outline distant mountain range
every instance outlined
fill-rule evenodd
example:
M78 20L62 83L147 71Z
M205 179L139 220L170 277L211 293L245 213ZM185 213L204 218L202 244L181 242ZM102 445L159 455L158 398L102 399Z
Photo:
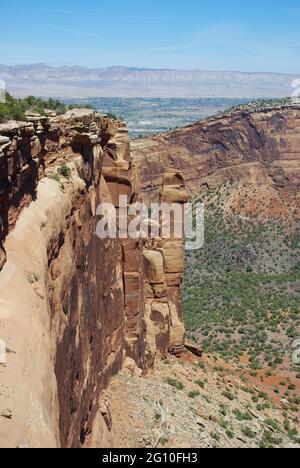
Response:
M300 75L293 75L270 73L248 73L232 71L177 70L159 69L146 69L122 67L113 67L102 69L91 69L78 66L51 67L44 64L34 64L21 66L8 66L0 65L0 79L5 80L8 90L17 96L22 97L31 94L48 97L159 97L163 98L214 97L242 98L285 97L292 94L292 83L294 79L299 79Z

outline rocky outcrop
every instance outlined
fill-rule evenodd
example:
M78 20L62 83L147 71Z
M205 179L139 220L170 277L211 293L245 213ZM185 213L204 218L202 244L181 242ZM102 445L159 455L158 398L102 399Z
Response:
M1 246L5 237L14 226L22 209L30 203L35 197L37 183L42 174L44 169L43 158L47 141L57 141L59 132L58 128L55 124L51 124L47 118L34 119L32 122L10 122L6 124L0 124L0 215L1 219L0 226L0 270L5 260L5 253Z
M174 235L174 224L171 217L171 224L170 239L160 238L147 241L143 253L144 260L145 284L144 290L145 300L146 344L146 357L149 364L154 364L156 357L165 358L169 351L176 353L183 351L185 333L181 308L181 285L184 267L184 248L182 239L176 239ZM140 187L139 192L144 202L156 202L160 204L166 203L170 204L175 203L182 204L186 202L188 198L183 179L180 173L171 169L166 169L159 193L144 193Z
M6 366L1 368L2 381L6 391L0 394L0 409L11 411L11 418L0 418L0 446L86 447L107 446L111 445L111 420L103 392L111 378L124 367L136 374L146 373L158 358L165 357L169 350L180 351L184 343L184 329L180 309L180 290L183 267L182 242L171 239L168 243L160 239L99 239L96 235L98 221L97 208L101 202L110 202L119 211L119 195L127 196L128 204L137 201L150 202L151 197L140 192L140 177L136 167L132 166L130 142L126 126L87 110L76 110L59 117L44 117L34 114L27 115L29 122L4 124L1 128L1 232L0 311L1 337L9 350ZM187 196L182 178L178 171L166 170L159 200L184 202Z

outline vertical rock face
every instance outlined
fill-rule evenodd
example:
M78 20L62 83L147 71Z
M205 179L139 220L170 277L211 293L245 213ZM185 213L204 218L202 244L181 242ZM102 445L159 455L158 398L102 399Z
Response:
M14 226L22 209L30 203L34 199L36 192L37 182L43 171L43 157L47 141L57 141L58 137L58 128L55 124L51 124L49 119L41 117L30 122L12 122L5 124L0 124L0 236L0 270L5 261L5 253L2 246L5 237Z
M153 365L156 358L165 358L169 351L178 353L183 350L185 332L183 323L181 307L181 285L184 266L184 253L183 239L175 238L174 223L174 218L171 211L170 218L170 239L160 238L146 241L143 251L145 282L144 292L145 296L146 349L146 358L149 366ZM155 193L141 191L143 202L156 202L160 204L167 204L171 207L175 203L179 205L183 219L183 205L187 200L187 194L182 176L178 171L168 168L165 172L160 190Z
M140 240L134 240L130 238L119 239L123 259L122 270L125 321L124 322L124 354L130 361L134 361L137 367L145 371L144 349L145 351L144 328L143 313L144 307L143 284L143 270L141 262L142 254L142 244ZM119 219L120 211L120 196L126 197L128 206L137 198L135 180L132 168L131 158L130 142L127 129L123 124L116 129L114 129L110 126L111 137L104 152L103 163L103 176L111 202L116 208L117 219Z
M18 445L39 446L85 447L109 445L111 425L109 410L102 396L110 378L124 366L134 372L146 372L158 358L165 357L169 350L178 351L183 348L184 334L180 304L180 290L183 267L182 241L171 237L168 241L159 238L154 240L125 238L101 239L97 237L97 208L100 203L111 203L119 214L119 195L127 196L128 204L137 201L177 202L184 203L186 196L183 179L178 171L167 170L159 191L147 194L141 191L139 170L132 164L130 142L126 125L114 122L91 111L76 110L59 117L46 119L35 116L27 123L11 123L1 127L1 227L0 305L5 305L5 313L0 315L3 330L1 337L16 354L12 354L4 371L4 380L10 398L0 395L0 407L10 406L14 414L11 421L0 420L0 445L13 447ZM13 282L20 283L20 293L24 298L23 311L14 293ZM26 359L19 350L26 349L33 357L36 348L40 348L42 358ZM33 341L29 330L37 327L37 337ZM22 381L17 369L31 377ZM26 399L26 387L30 392L30 403ZM28 421L37 429L28 431Z
M182 172L189 193L197 193L209 187L213 188L228 180L239 180L273 184L279 187L299 188L300 182L300 137L299 133L300 117L299 105L294 107L258 112L234 112L202 122L165 134L142 140L137 140L132 146L134 164L139 168L143 191L152 191L161 186L166 167L171 166Z

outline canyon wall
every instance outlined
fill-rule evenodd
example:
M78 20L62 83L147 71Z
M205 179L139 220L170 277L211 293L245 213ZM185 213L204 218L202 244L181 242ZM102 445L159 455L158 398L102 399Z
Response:
M89 110L74 110L62 116L43 117L29 114L27 122L11 122L0 126L0 162L1 166L0 207L1 224L0 237L1 258L0 271L0 337L6 345L6 363L0 365L1 380L0 399L0 447L95 447L112 445L111 418L103 392L111 377L124 368L133 373L142 374L155 364L156 359L166 357L168 351L180 352L185 342L180 303L180 291L183 268L183 247L181 241L156 239L101 239L96 236L99 203L111 203L119 212L119 195L126 195L128 204L139 201L149 202L148 198L140 196L140 173L132 164L128 131L124 123L112 121ZM182 175L166 168L161 188L161 198L182 202L187 198Z
M300 185L300 110L299 106L259 112L238 111L226 114L168 133L145 139L137 140L132 144L133 161L140 171L142 183L142 191L152 193L159 190L164 177L165 167L172 167L182 173L189 193L196 194L208 188L212 188L229 180L242 180L246 182L270 183L283 189L288 187L297 189Z
M62 116L48 116L28 115L28 122L11 122L0 126L0 339L5 342L7 362L0 364L0 447L96 447L112 445L112 424L105 390L111 377L123 369L138 375L144 374L169 352L180 353L184 347L185 337L181 308L181 286L184 263L182 241L175 238L99 239L96 234L99 219L97 208L101 202L111 203L119 214L119 195L126 195L129 204L143 202L150 208L152 202L178 203L184 205L190 195L212 188L228 180L240 180L245 183L268 184L284 191L291 190L298 191L300 184L300 108L253 113L240 112L214 118L167 134L130 142L126 125L89 110L73 110Z

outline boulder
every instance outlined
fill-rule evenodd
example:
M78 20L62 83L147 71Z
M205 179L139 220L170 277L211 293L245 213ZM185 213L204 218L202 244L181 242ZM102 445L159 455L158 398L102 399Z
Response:
M184 345L187 350L193 354L198 357L202 357L203 353L203 351L201 347L194 343L187 340L186 339Z

